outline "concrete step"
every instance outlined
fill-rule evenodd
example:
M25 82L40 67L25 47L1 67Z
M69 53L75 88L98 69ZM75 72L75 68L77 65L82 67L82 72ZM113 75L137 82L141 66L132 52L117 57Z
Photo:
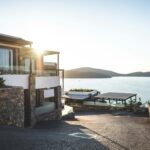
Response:
M64 109L62 111L62 119L66 120L73 119L75 118L75 114L73 110L73 107L66 105L64 105Z

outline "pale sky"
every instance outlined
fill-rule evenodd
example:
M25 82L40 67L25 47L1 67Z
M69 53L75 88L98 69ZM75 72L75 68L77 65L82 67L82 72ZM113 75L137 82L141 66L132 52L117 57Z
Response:
M110 70L122 73L127 73L137 71L150 71L150 0L0 0L0 33L16 36L33 41L33 47L40 50L48 49L53 50L60 51L60 67L66 69L82 67L91 67Z

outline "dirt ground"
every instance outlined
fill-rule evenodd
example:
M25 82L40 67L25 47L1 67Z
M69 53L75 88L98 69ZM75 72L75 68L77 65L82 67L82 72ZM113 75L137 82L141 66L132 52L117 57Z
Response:
M0 150L150 150L150 122L148 117L140 116L125 112L112 112L114 113L106 112L84 112L76 114L76 119L68 121L48 121L42 122L38 124L33 128L29 128L23 129L7 126L0 126Z

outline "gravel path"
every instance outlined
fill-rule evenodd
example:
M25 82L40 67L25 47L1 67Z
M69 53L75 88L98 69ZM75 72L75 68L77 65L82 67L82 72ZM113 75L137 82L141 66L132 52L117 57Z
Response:
M150 150L150 124L147 117L140 117L130 114L108 113L95 113L89 112L91 113L81 113L76 115L76 120L70 121L52 121L42 122L36 126L32 129L28 128L24 129L6 126L0 126L0 150L110 150Z
M85 114L85 116L83 112L83 114L76 117L80 120L79 121L81 126L83 126L87 128L92 132L96 134L97 134L97 136L96 140L102 143L103 145L112 150L121 150L119 149L126 150L150 150L150 142L149 144L150 138L150 123L148 118L146 117L140 117L129 114L117 115L117 113L111 114Z

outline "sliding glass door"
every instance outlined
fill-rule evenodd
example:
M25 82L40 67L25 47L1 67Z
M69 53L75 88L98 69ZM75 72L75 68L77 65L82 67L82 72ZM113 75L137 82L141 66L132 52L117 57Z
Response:
M13 51L10 49L4 48L0 48L0 70L8 71L12 71L13 67Z

